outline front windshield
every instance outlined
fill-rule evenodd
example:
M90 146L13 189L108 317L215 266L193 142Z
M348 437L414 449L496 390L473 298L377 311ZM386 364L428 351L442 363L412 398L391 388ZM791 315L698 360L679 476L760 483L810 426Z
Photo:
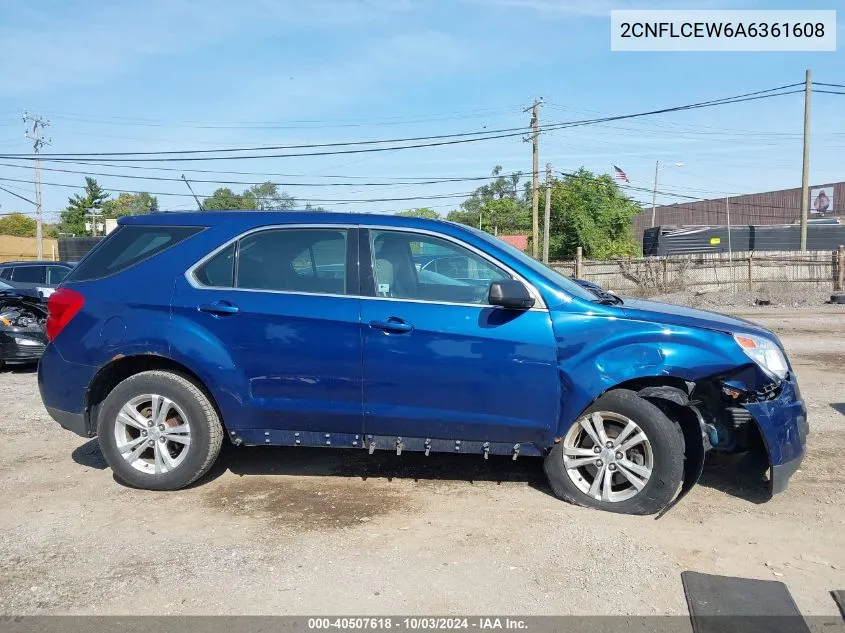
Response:
M489 234L469 226L461 226L477 236L505 251L521 263L535 272L550 280L554 284L570 295L589 301L594 301L596 296L561 273L533 258L512 245Z

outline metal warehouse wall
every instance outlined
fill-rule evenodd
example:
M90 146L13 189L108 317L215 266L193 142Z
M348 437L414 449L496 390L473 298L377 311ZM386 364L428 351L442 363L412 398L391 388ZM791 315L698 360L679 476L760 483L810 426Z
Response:
M71 262L78 262L98 243L104 238L98 237L83 236L81 237L62 237L58 239L59 256L61 260Z
M787 224L800 221L801 209L801 187L783 190L729 197L731 226ZM656 207L656 226L677 225L725 225L727 221L725 198L699 201L661 206ZM810 191L820 187L833 187L833 198L834 208L824 216L810 213L809 218L828 217L841 217L845 222L845 182L812 185ZM645 208L634 220L633 229L637 240L641 245L644 229L651 226L652 208Z

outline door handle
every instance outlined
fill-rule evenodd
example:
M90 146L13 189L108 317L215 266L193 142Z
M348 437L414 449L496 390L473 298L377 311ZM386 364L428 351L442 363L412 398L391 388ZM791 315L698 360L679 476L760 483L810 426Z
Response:
M239 312L239 308L235 305L227 301L219 300L208 304L202 304L197 307L199 311L211 314L218 317L235 315Z
M369 322L369 326L374 329L378 329L390 333L409 333L414 329L413 325L397 317L389 317L385 320L374 320Z

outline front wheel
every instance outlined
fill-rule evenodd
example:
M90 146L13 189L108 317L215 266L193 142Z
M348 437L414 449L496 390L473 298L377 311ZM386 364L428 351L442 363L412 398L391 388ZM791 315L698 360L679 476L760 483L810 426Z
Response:
M677 492L683 477L684 448L680 429L657 407L628 390L619 389L604 394L575 421L561 441L554 446L545 459L544 468L554 495L571 503L620 513L644 515L657 513L669 504Z
M111 391L99 409L98 418L98 438L103 455L117 477L128 485L154 490L175 490L189 485L208 471L220 452L223 436L223 429L217 412L206 394L193 382L182 375L167 371L146 371L134 375L121 382Z

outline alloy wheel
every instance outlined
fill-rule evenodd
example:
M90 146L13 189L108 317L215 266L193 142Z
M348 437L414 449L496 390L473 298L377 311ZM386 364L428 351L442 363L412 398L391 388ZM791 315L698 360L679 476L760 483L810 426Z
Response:
M181 464L187 455L191 444L191 428L188 419L181 408L172 400L157 394L144 394L135 397L125 403L119 412L115 421L114 429L117 451L134 468L142 472L156 475L170 472Z
M582 492L597 500L608 502L621 502L636 496L647 484L655 467L651 442L641 427L628 417L614 412L598 411L584 416L574 423L563 440L563 460L567 475Z

